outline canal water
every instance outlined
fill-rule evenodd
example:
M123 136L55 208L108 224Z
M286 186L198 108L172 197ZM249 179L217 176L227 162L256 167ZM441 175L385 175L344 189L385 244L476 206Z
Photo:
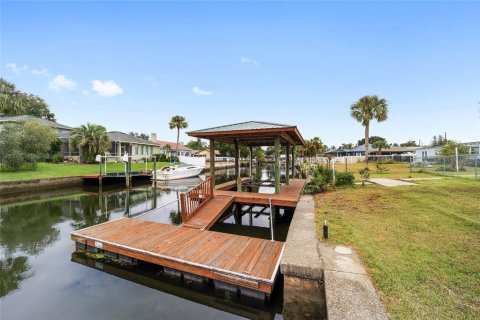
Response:
M8 196L2 196L0 207L0 319L196 319L236 319L240 318L281 319L282 303L282 279L277 285L271 300L268 304L251 301L191 283L182 279L165 276L159 267L146 263L133 266L99 262L75 252L75 244L70 238L70 232L76 230L126 216L147 220L178 225L181 221L178 202L179 194L199 182L202 177L167 183L158 183L156 190L151 184L134 186L129 192L120 186L109 186L100 193L97 187L66 188L42 192ZM239 219L229 212L212 228L216 231L250 235L270 239L272 235L268 208L254 207L243 207L244 215ZM277 240L285 240L292 212L281 211L272 236ZM217 183L233 180L233 169L218 173ZM259 167L256 172L257 178L265 179L272 178L272 171ZM261 192L274 192L267 188Z

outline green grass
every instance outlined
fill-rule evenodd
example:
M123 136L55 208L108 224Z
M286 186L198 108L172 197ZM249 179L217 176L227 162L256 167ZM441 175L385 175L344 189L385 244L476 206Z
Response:
M58 164L48 163L39 163L37 170L22 170L17 172L9 171L0 171L0 182L9 181L29 180L34 179L48 178L63 177L76 176L99 173L99 164L66 164L62 163ZM124 163L107 163L107 172L124 172ZM145 163L132 163L132 171L138 171L145 170ZM168 163L162 162L157 164L157 169L167 164ZM148 169L152 169L154 164L149 162L148 165ZM104 171L104 167L102 167L102 172Z
M419 181L420 186L388 188L379 186L356 187L351 189L344 189L316 196L316 213L319 238L323 220L329 220L330 237L327 242L349 244L353 246L366 266L392 319L480 319L480 181L458 178L443 178L439 180Z

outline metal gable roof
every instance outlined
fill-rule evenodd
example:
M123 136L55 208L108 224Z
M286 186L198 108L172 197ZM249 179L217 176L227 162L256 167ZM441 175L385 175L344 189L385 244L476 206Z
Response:
M255 121L247 121L249 122L244 122L227 125L198 130L194 131L186 132L189 133L209 133L218 132L239 131L251 130L272 129L291 128L296 126L290 125L280 124L267 122Z

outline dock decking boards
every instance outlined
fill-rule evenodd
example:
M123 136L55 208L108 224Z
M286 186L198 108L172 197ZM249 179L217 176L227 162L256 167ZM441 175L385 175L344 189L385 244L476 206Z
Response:
M291 207L295 207L298 202L303 188L307 180L301 179L293 179L295 180L290 180L290 184L282 186L279 194L271 194L236 191L215 190L215 196L230 196L235 198L235 202L245 204L254 204L269 205L270 198L273 205L278 206Z
M187 272L211 279L217 280L266 293L272 292L284 246L284 243L280 242L217 232L183 227L127 218L123 218L79 230L71 233L71 237L74 241L141 260Z
M227 209L234 201L234 197L230 196L220 196L214 196L211 200L201 207L199 209L192 217L185 222L182 226L187 227L201 229L206 229L210 228Z

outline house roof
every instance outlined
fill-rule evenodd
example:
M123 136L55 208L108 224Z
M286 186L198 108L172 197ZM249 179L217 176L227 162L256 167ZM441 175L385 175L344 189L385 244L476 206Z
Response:
M363 144L361 145L359 145L347 151L350 152L365 152L365 145ZM369 143L368 150L370 152L377 151L377 148L372 147L371 143L370 145Z
M213 139L224 142L231 143L237 140L240 144L251 145L258 145L262 146L273 145L275 137L280 137L283 142L287 142L294 145L304 145L304 140L296 126L290 125L258 121L250 121L246 122L237 123L187 132L189 136L206 139Z
M345 149L339 148L335 149L330 149L325 152L325 154L341 153L344 153L350 151Z
M73 130L73 128L56 122L28 115L20 115L18 116L0 116L0 123L20 122L24 122L32 120L34 120L46 126L47 126L60 129L69 130Z
M159 140L153 140L153 142L160 146L162 148L163 148L167 145L170 145L171 149L175 149L176 147L176 142L165 141ZM179 150L190 151L194 150L180 142L178 145Z
M110 141L115 142L124 142L128 143L139 144L156 146L159 144L154 143L154 142L139 138L119 131L111 131L107 133Z

